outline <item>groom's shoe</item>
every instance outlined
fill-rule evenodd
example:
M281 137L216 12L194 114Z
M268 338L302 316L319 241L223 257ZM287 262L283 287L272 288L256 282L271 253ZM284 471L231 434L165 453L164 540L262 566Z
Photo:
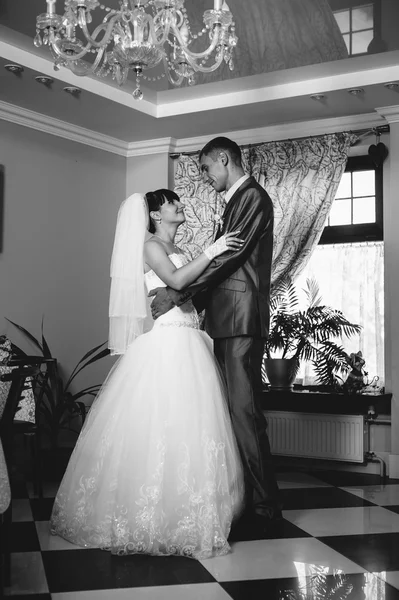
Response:
M277 539L281 537L283 532L284 524L284 520L280 511L271 518L256 514L253 517L252 523L254 539Z
M243 515L240 519L233 524L229 538L229 542L240 541L245 541L265 539L279 539L282 535L284 524L284 520L280 511L272 518L270 518L265 516L252 513Z
M254 516L250 513L244 512L239 518L239 519L233 522L231 530L229 537L229 542L238 541L247 541L255 539L253 536L253 522L252 517Z

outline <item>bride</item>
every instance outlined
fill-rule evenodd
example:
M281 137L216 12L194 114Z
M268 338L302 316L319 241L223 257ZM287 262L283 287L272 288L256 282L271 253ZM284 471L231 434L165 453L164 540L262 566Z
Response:
M133 194L121 206L118 217L111 267L110 324L109 346L112 354L123 354L113 367L92 406L72 455L55 500L50 527L52 533L80 546L105 549L120 555L138 553L157 555L178 555L201 559L224 554L229 551L228 537L233 519L239 515L243 501L243 478L240 460L228 412L224 389L213 355L211 339L199 327L198 314L190 301L173 309L153 323L150 314L147 294L152 289L167 285L179 290L194 282L216 256L239 248L242 243L237 232L226 234L190 263L174 242L177 229L185 220L183 206L175 193L168 189L142 194Z

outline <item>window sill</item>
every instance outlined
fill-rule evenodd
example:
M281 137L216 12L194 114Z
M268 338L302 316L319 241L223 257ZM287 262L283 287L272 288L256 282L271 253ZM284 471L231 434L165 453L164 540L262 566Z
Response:
M367 415L369 411L370 406L374 407L374 411L378 414L391 415L391 402L392 394L388 393L376 395L370 394L360 394L346 395L337 393L296 390L289 392L280 392L264 390L262 401L262 408L265 410L272 410L298 412L306 412L328 414L358 414Z

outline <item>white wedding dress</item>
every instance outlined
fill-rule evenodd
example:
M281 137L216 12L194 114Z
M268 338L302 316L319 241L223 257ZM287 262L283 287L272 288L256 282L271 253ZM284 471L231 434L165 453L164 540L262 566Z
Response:
M106 549L116 554L142 553L156 555L178 555L201 559L229 552L228 537L232 521L240 512L243 500L243 475L237 447L232 430L223 386L213 354L211 339L199 328L198 315L190 301L157 319L151 331L138 337L114 366L89 412L56 497L51 520L51 532L81 546ZM145 275L147 290L166 285L151 270ZM183 254L171 254L170 258L177 268L187 263Z

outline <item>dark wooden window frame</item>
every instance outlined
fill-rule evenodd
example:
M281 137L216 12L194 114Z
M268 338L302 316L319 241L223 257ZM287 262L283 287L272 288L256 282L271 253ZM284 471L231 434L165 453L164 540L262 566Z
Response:
M370 223L351 225L347 225L325 226L319 244L348 243L374 241L379 241L383 240L383 171L382 166L376 168L369 156L349 157L345 172L353 172L365 170L375 170L375 191L376 213L376 223Z

